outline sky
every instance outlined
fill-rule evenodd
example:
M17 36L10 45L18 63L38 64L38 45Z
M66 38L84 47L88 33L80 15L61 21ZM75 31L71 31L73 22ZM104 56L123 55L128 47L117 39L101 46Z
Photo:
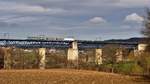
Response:
M139 32L144 28L143 25L144 17L146 16L145 9L150 6L150 0L0 0L0 37L2 38L4 33L9 33L9 38L25 38L29 36L35 36L44 35L50 37L75 37L75 39L92 40L98 39L102 40L109 39L120 39L136 37L140 37L144 36Z

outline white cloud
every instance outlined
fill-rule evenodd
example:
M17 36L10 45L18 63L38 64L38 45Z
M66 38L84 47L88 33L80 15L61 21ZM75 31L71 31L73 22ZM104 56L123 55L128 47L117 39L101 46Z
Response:
M106 23L107 22L104 18L100 17L95 17L91 19L90 18L89 23L96 24Z
M11 23L16 23L27 22L31 22L39 19L37 18L32 17L26 16L28 17L23 17L13 18L5 20L4 21L4 22Z
M125 21L128 22L135 22L140 23L144 21L144 18L140 16L136 13L132 13L132 14L126 16Z
M9 2L0 2L0 10L3 11L13 12L26 13L44 13L53 14L57 14L65 12L67 10L65 10L61 8L46 8L39 5L31 5L19 3Z

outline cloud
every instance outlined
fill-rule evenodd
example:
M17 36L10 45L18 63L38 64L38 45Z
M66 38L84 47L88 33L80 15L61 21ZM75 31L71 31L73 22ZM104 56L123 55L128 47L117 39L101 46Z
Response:
M94 17L88 21L89 23L96 24L106 23L107 22L104 18L100 17Z
M115 3L113 3L114 5L122 7L144 7L149 6L150 0L115 0Z
M135 22L140 23L144 21L144 18L140 16L136 13L132 13L132 14L126 16L125 21L126 22Z
M126 29L130 29L133 28L129 25L121 25L120 28Z
M61 8L48 8L38 5L32 5L20 3L8 2L2 2L1 0L0 5L0 11L12 12L25 13L44 13L53 14L57 14L65 12L67 10L65 10Z
M25 16L27 17L21 17L15 18L4 20L6 22L11 23L15 23L28 22L32 22L39 19L37 18L31 17L27 16L29 17Z
M17 27L19 25L15 23L11 23L0 21L0 28L9 27L13 28L11 27Z
M135 24L131 24L131 27L127 24L122 23L122 18L124 18L124 15L131 14L135 12L140 14L141 16L144 12L143 11L143 7L145 7L148 3L150 6L149 0L35 0L0 0L0 31L12 32L15 34L19 34L19 36L26 37L25 34L29 32L32 34L33 33L41 33L46 34L51 36L58 35L64 35L61 33L67 33L71 36L72 34L76 35L80 38L85 37L83 38L93 39L94 37L103 36L103 38L107 37L105 38L111 37L111 33L113 34L115 33L122 38L123 38L123 36L127 37L132 36L136 36L140 34L139 31L140 31L139 25ZM137 19L127 19L127 22L135 22L140 21ZM132 17L133 17L137 16L142 17L137 14L133 14ZM137 25L134 29L132 25ZM126 33L122 36L119 35L124 33ZM104 17L108 17L107 18L108 20L107 21ZM125 25L123 26L118 26L120 25ZM135 28L139 28L139 29L134 30L136 29ZM105 16L103 17L99 17L101 16ZM140 19L141 23L142 19ZM14 25L13 29L12 25ZM115 36L112 37L113 39ZM29 35L31 34L26 34Z

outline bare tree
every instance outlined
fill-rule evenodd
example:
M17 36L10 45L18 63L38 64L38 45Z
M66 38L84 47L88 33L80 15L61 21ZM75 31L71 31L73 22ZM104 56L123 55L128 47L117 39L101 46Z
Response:
M146 49L146 53L145 51L142 55L142 60L141 58L142 61L141 62L143 67L146 71L146 74L147 72L150 76L150 59L149 61L150 57L150 9L147 9L146 14L147 12L147 16L145 18L144 23L144 27L145 27L143 31L142 30L142 34L146 36L147 37L146 42L148 45Z
M146 49L146 51L150 52L150 9L147 9L146 14L147 12L147 14L144 21L144 30L142 30L142 34L146 36L146 38L149 38L145 40L148 45Z
M105 47L104 45L103 52L103 57L104 63L108 64L112 64L111 71L112 72L114 72L114 65L116 62L116 52L119 48L119 45L106 45Z

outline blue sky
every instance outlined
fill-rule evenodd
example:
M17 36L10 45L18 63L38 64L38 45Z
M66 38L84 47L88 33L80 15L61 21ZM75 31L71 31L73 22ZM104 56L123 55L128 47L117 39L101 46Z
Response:
M140 31L142 30L143 26L142 27L143 18L145 15L145 8L149 6L150 4L150 0L0 0L0 36L2 37L3 33L9 33L11 38L25 38L28 36L32 36L45 35L49 37L62 37L73 36L77 39L81 39L94 40L97 38L101 38L102 40L107 39L127 38L134 37L141 37Z

